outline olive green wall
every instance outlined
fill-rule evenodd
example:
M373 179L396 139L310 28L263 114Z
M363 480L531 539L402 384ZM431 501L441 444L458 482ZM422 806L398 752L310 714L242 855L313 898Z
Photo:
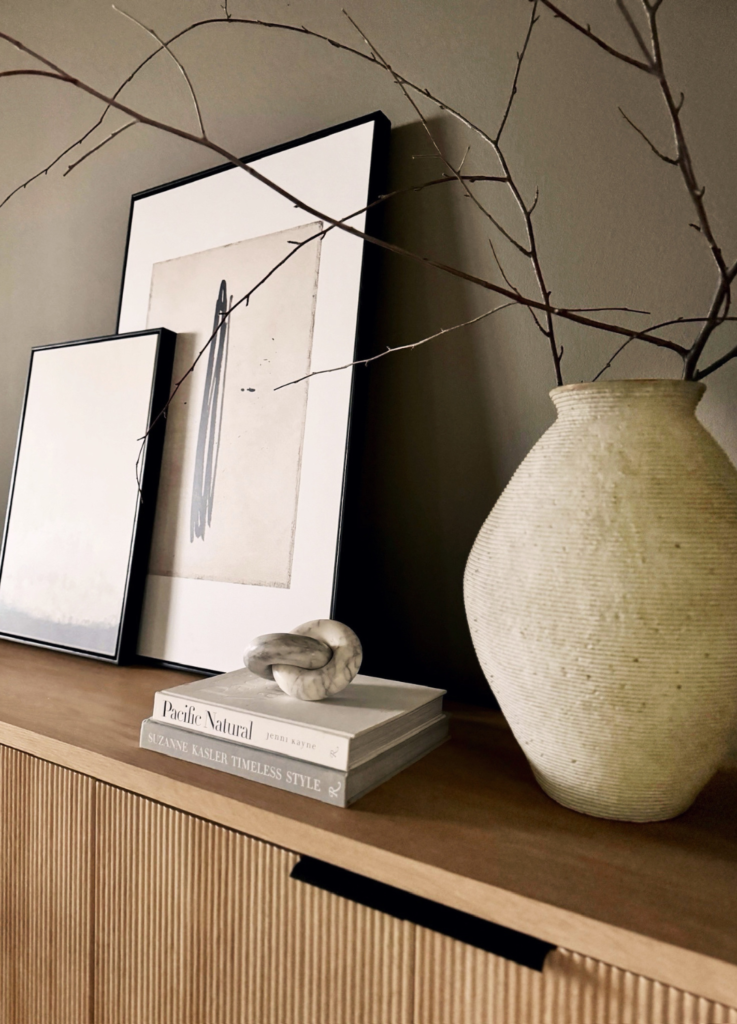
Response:
M554 417L547 391L555 384L549 353L524 310L512 310L416 351L380 361L371 370L366 444L362 452L363 508L360 551L350 564L352 588L343 608L367 647L366 671L446 685L456 697L485 701L489 693L475 662L463 615L461 583L464 560L479 525L519 462ZM505 141L510 162L527 197L541 188L535 223L554 302L575 306L627 305L650 311L652 320L701 314L716 281L704 240L688 225L693 216L677 171L660 163L617 112L620 105L666 149L671 142L653 81L610 58L544 11L536 28ZM137 126L63 178L69 159L0 209L0 494L6 494L30 346L114 331L130 194L220 162L191 144ZM394 123L390 186L400 187L443 172L414 113L387 74L310 38L232 25L218 25L189 36L177 51L191 72L211 137L239 154L249 153L380 108ZM350 0L348 10L396 68L493 132L501 115L531 7L526 0ZM718 237L730 259L737 257L737 143L733 128L737 114L737 8L727 0L666 0L661 10L665 52L675 87L687 94L683 116ZM0 0L0 27L103 91L112 91L151 48L151 39L101 0ZM97 101L49 80L11 78L0 82L0 191L3 196L84 132L100 111ZM394 257L381 257L376 327L376 348L413 341L490 308L490 294ZM393 200L383 230L390 240L484 276L496 274L488 244L490 227L451 185ZM196 125L183 81L173 63L160 56L125 94L129 103L185 127ZM319 0L230 0L232 13L303 24L361 45L336 3ZM737 361L711 379L701 418L737 460ZM617 346L616 339L562 324L564 378L570 382L593 377ZM222 14L217 0L120 0L120 4L165 36L193 20ZM434 130L452 161L458 162L471 142L465 170L494 174L494 159L450 118L428 108ZM609 376L679 375L677 360L642 343L632 343ZM559 0L618 45L632 49L612 4ZM504 224L515 226L514 212L496 184L481 192L496 201ZM521 288L532 289L528 268L512 255L507 265ZM36 66L2 43L1 67ZM736 332L728 329L719 345L734 345Z

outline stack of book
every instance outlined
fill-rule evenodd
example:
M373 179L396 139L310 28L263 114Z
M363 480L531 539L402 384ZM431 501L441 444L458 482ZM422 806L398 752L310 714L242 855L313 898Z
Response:
M243 669L161 690L155 696L153 715L142 723L140 746L183 760L201 764L274 787L296 792L340 807L347 806L445 741L449 728L441 707L445 690L359 675L341 692L322 701L310 702L290 698L277 685Z

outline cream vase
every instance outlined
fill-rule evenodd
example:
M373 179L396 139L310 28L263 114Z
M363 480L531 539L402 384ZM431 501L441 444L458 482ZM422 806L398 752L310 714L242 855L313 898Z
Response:
M737 720L737 470L694 415L705 385L691 382L643 380L561 386L550 393L559 416L522 463L482 527L468 560L465 576L466 611L477 654L492 689L543 790L564 806L595 816L632 821L662 821L686 810L720 764Z

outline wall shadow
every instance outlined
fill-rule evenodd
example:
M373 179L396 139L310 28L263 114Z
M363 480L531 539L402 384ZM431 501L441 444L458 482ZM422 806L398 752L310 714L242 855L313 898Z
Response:
M504 483L496 480L485 407L489 400L474 352L474 334L465 329L412 351L391 355L356 371L357 390L341 563L334 614L357 631L364 645L363 673L444 687L454 700L497 706L475 657L464 613L462 583L465 561L478 530ZM444 274L374 248L375 302L364 322L364 351L370 354L421 339L443 327L464 321L479 312L477 289ZM444 185L394 199L384 205L380 230L384 238L409 249L472 270L453 185ZM392 131L387 191L442 175L440 160L423 157L431 151L422 125L412 124Z

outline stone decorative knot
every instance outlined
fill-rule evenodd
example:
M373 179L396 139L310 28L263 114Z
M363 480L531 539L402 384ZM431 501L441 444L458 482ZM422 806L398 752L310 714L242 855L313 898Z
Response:
M251 672L265 679L274 680L286 694L302 700L320 700L339 692L351 682L358 672L362 659L362 646L356 634L346 625L331 619L311 620L296 627L289 633L277 633L261 635L253 639L244 652L244 663Z

